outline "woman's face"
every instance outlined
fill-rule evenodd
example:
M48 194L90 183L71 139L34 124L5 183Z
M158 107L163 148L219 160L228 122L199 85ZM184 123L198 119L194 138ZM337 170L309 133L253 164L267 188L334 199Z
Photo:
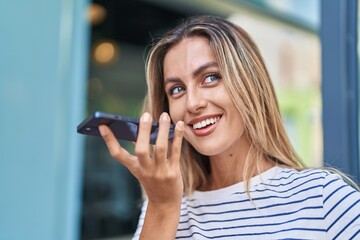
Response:
M249 146L246 136L242 119L239 113L236 109L225 87L225 84L220 73L220 69L207 39L202 37L190 37L183 40L169 50L164 59L164 73L165 89L169 104L170 115L174 123L180 120L185 122L186 127L185 134L185 139L199 152L204 155L211 156L215 156L229 151L233 151L243 145Z

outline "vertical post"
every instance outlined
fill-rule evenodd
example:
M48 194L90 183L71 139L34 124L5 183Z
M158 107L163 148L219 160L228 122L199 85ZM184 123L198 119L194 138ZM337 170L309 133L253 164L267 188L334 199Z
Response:
M54 0L48 1L34 0L32 1L0 1L1 14L0 19L0 183L0 239L14 240L21 239L38 239L67 240L78 239L80 221L83 140L76 133L76 125L84 117L86 85L87 45L87 21L86 16L87 0Z
M359 170L359 119L358 72L357 29L357 0L321 0L321 28L320 33L322 49L322 91L323 113L324 151L324 159L325 165L336 167L358 180L360 179Z

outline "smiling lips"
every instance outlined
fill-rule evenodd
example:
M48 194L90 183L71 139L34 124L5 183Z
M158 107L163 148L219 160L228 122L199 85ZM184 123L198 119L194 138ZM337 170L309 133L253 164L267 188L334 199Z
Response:
M193 124L192 125L192 130L196 136L204 136L208 135L214 131L221 117L219 116L215 117L211 117L195 123Z
M193 124L193 129L198 129L203 128L209 125L213 124L218 121L219 121L220 117L218 116L219 117L210 118L197 123Z

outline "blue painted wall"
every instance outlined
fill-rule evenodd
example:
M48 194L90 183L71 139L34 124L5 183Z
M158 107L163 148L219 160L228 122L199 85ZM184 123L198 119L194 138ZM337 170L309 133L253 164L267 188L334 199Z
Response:
M79 229L79 213L81 201L81 181L83 144L80 137L76 133L76 126L84 116L86 86L88 29L86 19L87 0L22 0L6 1L0 0L0 171L0 240L26 239L31 240L61 240L78 239Z

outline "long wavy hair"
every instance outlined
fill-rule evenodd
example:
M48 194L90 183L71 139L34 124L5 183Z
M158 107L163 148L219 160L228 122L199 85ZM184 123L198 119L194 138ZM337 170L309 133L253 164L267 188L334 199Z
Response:
M256 174L262 161L266 159L275 163L284 165L298 169L304 169L304 165L292 146L286 133L279 109L273 85L261 55L258 48L247 32L240 27L222 18L214 16L199 16L186 19L152 46L146 60L146 72L148 91L144 104L144 111L148 111L157 120L162 112L169 112L168 100L164 88L163 67L165 55L174 46L186 38L196 37L203 37L207 39L218 63L227 91L237 109L242 117L246 133L252 143L243 172L244 180L249 182L250 178ZM197 152L188 142L184 139L181 160L181 169L184 182L184 192L188 194L207 185L207 176L211 173L209 158Z

